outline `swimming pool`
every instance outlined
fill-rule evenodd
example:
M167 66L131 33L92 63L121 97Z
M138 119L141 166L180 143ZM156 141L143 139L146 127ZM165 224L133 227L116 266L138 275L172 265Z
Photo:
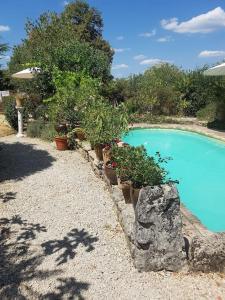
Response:
M154 155L158 150L163 157L168 156L174 158L167 163L166 168L170 173L170 177L179 181L178 188L181 200L190 211L199 218L202 223L210 230L217 232L225 231L225 143L219 141L196 133L185 131L170 129L133 129L125 136L123 140L133 146L144 145L149 155Z

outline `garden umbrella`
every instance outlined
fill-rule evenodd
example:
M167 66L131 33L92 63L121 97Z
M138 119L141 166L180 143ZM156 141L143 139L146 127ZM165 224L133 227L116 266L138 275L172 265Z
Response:
M24 79L32 79L36 74L40 72L40 68L34 67L32 68L28 68L19 72L16 73L12 75L13 78Z
M225 63L223 63L221 64L208 69L202 73L205 75L208 76L221 76L225 75Z

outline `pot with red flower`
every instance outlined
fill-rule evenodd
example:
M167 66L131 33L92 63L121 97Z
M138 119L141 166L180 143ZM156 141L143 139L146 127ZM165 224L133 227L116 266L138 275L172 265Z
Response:
M117 178L116 171L117 163L113 161L108 161L105 165L104 169L105 173L105 174L109 180L112 185L117 185Z

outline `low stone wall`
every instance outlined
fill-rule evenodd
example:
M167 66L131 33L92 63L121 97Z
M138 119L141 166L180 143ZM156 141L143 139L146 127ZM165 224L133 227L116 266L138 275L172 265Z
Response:
M180 199L175 185L166 185L142 188L135 210L132 204L126 204L122 192L118 186L111 186L107 178L104 173L103 164L96 159L95 153L91 148L89 142L78 142L79 148L78 150L86 160L90 162L93 170L98 177L104 180L112 198L118 218L123 230L136 268L140 271L156 271L160 270L181 271L225 272L225 233L216 234L208 231L182 204L180 207Z

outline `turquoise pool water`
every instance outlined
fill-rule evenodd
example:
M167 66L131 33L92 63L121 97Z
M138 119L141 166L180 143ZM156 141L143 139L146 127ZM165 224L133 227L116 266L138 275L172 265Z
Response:
M202 135L184 131L169 129L133 129L125 136L123 140L133 146L144 145L150 155L154 155L157 150L163 157L168 156L174 158L165 166L170 173L170 178L179 180L178 189L180 194L181 200L190 211L199 218L204 225L210 230L217 232L225 231L225 143L206 137Z

